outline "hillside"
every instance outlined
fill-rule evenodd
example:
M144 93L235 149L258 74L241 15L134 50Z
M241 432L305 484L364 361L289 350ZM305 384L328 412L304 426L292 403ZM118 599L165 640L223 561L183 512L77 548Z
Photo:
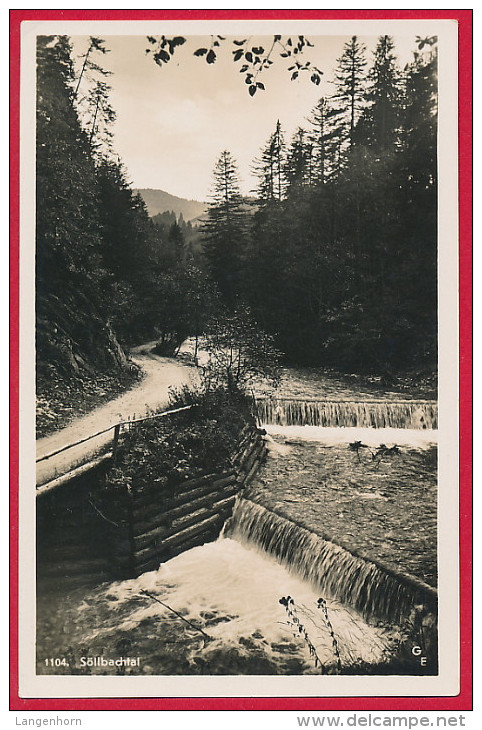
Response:
M192 220L202 215L206 207L205 203L194 200L189 200L172 195L162 190L152 189L137 189L133 192L140 194L146 204L148 212L151 217L166 211L174 211L177 217L182 213L184 220L187 221Z

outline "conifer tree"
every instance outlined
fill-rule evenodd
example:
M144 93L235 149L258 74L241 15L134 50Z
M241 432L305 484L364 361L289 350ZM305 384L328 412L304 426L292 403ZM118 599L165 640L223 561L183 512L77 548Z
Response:
M287 191L289 195L306 187L309 187L313 182L314 173L313 158L313 145L308 136L305 130L299 127L295 133L287 153L285 165L285 175L287 182Z
M97 37L90 36L89 41L89 45L85 53L80 56L82 60L82 65L77 80L74 95L77 101L80 101L79 97L81 86L83 81L91 81L96 74L100 74L106 77L112 73L104 69L95 62L94 57L95 53L105 54L111 52L105 46L105 41Z
M312 111L308 120L312 128L308 137L313 145L313 159L314 181L323 185L340 172L341 166L341 153L342 137L340 123L342 112L334 106L332 100L322 97Z
M259 180L257 191L258 200L263 203L268 203L272 201L281 201L283 197L285 188L284 169L285 154L283 133L282 133L280 121L278 119L275 131L270 137L266 145L261 152L261 156L254 163L253 169Z
M335 81L337 89L333 99L337 101L345 112L344 126L346 139L350 148L353 144L355 128L365 103L365 69L366 65L365 46L358 42L357 36L353 36L344 46L343 54L338 60L338 67L335 73Z
M59 292L75 279L83 281L85 286L93 290L96 286L96 265L99 261L100 249L95 168L90 152L87 136L82 129L75 109L72 85L74 77L69 39L63 36L47 37L39 36L37 50L37 150L36 163L37 199L36 210L37 274L39 291L44 283L47 290Z
M203 225L204 250L213 277L225 302L232 306L240 292L240 272L246 246L247 230L246 212L240 190L237 166L229 151L223 151L214 168L212 193L206 220Z
M368 106L364 116L365 138L375 149L385 152L394 146L400 125L401 104L401 76L394 50L394 45L391 37L386 35L379 38L374 55L374 63L368 74L367 98Z

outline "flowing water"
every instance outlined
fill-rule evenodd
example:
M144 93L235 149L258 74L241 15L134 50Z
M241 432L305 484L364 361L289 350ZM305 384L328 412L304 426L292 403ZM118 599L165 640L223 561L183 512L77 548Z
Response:
M418 592L416 583L404 583L373 562L364 560L302 525L249 500L241 498L236 505L232 520L232 534L259 546L268 553L274 556L309 583L323 596L335 599L345 606L350 606L369 619L383 619L399 625L410 616L413 606L418 602L423 602L425 597Z
M437 407L435 401L401 401L397 402L375 401L316 401L297 399L273 399L257 399L257 414L261 423L289 426L352 427L362 428L431 429L437 429Z
M317 603L321 593L248 541L221 536L217 541L192 549L165 563L158 570L127 581L105 583L97 587L68 586L68 581L51 593L40 585L37 672L42 673L79 674L308 674L334 670L337 665L330 629ZM340 659L345 669L361 663L374 664L382 662L400 635L384 626L365 622L357 613L334 600L327 600L327 611L337 642ZM116 668L103 665L99 658L111 659L121 657L140 658L139 666ZM45 665L45 658L53 655L66 659L67 664L54 669ZM279 600L289 595L294 599L293 610L289 614ZM318 658L317 664L308 644L313 646Z
M190 550L135 579L120 581L109 578L107 562L101 557L102 530L96 531L92 545L88 530L69 530L68 539L52 534L40 553L37 614L37 672L41 674L119 674L172 675L362 673L390 671L387 659L406 639L414 619L415 603L428 605L424 623L433 623L430 588L422 584L437 582L432 565L413 560L434 543L436 526L436 404L428 400L410 401L405 395L351 390L344 383L340 400L334 401L340 382L316 376L311 385L292 377L277 401L258 400L258 415L268 431L269 460L247 494L237 500L233 516L219 540ZM413 544L407 522L421 512L423 548ZM393 569L418 575L420 583L395 579ZM388 568L370 560L370 549L383 557L386 550ZM47 661L52 655L64 661L54 668ZM393 459L379 450L396 446ZM299 398L302 386L310 398Z

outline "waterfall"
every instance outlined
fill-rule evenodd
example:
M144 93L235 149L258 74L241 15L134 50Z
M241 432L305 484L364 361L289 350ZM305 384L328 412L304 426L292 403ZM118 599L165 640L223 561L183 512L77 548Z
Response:
M241 541L255 544L278 559L284 565L310 583L319 592L321 597L332 599L356 610L367 619L379 619L400 622L409 617L415 606L423 605L426 610L435 611L437 596L436 590L411 576L399 575L389 568L359 557L338 545L260 505L244 498L238 498L232 517L225 533Z
M257 415L260 422L265 424L334 427L355 427L437 429L437 402L428 400L411 400L394 402L382 401L323 401L288 399L256 399Z

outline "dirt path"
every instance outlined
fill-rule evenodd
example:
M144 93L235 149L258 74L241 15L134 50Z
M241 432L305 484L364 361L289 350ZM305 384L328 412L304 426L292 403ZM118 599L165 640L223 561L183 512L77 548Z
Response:
M133 360L141 367L145 374L143 381L126 393L96 409L90 413L75 420L66 427L51 435L37 440L37 458L47 454L112 426L117 422L144 415L151 410L168 404L170 387L178 387L196 379L196 370L192 367L185 366L171 359L157 356L149 352L153 343L149 343L133 350ZM86 461L112 439L113 431L110 431L37 464L37 485L41 485Z

